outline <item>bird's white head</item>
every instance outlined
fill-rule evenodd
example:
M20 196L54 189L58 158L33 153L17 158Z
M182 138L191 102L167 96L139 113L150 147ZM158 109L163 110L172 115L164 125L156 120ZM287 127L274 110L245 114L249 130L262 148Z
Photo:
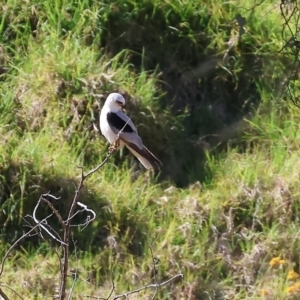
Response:
M111 93L107 98L104 105L108 107L112 112L116 112L120 110L122 106L126 105L125 104L125 100L123 96L121 94L117 93Z

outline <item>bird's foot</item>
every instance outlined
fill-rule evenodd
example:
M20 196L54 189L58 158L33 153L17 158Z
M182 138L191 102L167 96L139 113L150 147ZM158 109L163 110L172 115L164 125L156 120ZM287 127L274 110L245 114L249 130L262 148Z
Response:
M117 147L115 147L115 145L111 145L108 149L110 154L114 152L116 149L117 151Z
M120 145L120 141L118 138L109 148L109 153L111 153L118 149Z
M120 139L119 138L115 140L117 141L114 142L114 144L117 149L120 145Z

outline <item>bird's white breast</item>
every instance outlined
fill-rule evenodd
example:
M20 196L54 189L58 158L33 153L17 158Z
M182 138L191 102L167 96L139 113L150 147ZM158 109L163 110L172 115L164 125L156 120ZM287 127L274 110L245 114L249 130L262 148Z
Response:
M108 110L104 107L101 112L100 119L100 129L102 133L111 145L112 144L114 143L116 139L116 135L112 130L108 123L107 118L107 116Z

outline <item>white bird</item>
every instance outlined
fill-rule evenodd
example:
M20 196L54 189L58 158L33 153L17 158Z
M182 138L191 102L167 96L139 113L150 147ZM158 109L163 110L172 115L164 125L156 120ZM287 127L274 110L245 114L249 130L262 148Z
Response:
M121 94L117 93L111 93L107 98L101 111L100 118L100 128L102 133L111 145L119 146L123 147L125 145L138 159L146 169L158 168L159 169L162 164L160 160L155 157L143 144L142 140L137 131L133 123L130 119L122 110L122 108L125 104L125 99ZM119 137L119 141L117 141L117 136Z

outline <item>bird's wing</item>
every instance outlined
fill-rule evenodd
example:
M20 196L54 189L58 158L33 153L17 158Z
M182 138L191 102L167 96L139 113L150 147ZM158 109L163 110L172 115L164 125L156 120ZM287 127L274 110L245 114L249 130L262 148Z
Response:
M159 168L162 164L143 144L142 140L137 131L133 123L125 113L124 114L121 110L115 113L111 112L107 112L107 120L109 125L114 133L119 135L120 138L131 152L138 158L145 168L149 169L154 168Z
M137 131L133 123L126 114L121 111L115 112L117 113L109 112L107 114L107 121L112 130L115 134L119 134L119 137L126 143L130 143L134 144L141 149L143 148L143 144L141 139L137 132Z
M108 112L107 115L107 120L113 131L115 131L115 133L119 133L119 131L123 129L124 132L136 132L137 134L137 130L133 123L130 119L125 113L120 110L120 111L113 113L115 112Z

